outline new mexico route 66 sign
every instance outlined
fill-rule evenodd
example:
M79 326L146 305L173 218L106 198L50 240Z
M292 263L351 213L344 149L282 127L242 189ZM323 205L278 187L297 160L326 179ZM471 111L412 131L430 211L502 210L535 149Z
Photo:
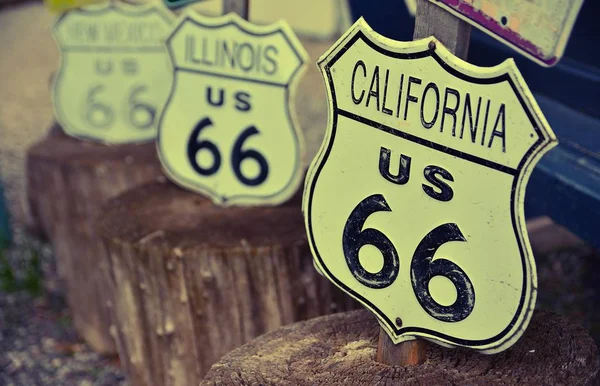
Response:
M158 149L161 161L168 174L176 183L209 196L214 202L222 205L275 204L283 202L295 192L301 182L304 147L302 137L290 105L299 73L305 66L307 55L289 27L283 21L269 26L256 26L233 14L217 18L210 18L190 13L181 19L167 40L167 44L174 67L174 80L172 90L159 125Z
M308 235L317 266L328 278L375 313L395 343L421 337L443 344L469 347L488 353L501 351L515 342L528 324L536 297L536 271L526 233L523 206L526 182L537 160L557 142L513 62L509 60L494 68L479 68L457 59L434 38L410 42L396 42L377 35L361 19L320 59L319 64L325 78L330 100L329 127L323 147L310 169L304 196L304 210Z
M61 52L61 66L53 88L53 101L56 118L69 135L111 143L122 143L148 141L156 137L156 126L159 110L167 98L172 77L164 42L173 20L167 9L154 6L133 6L118 1L68 11L57 20L53 32Z

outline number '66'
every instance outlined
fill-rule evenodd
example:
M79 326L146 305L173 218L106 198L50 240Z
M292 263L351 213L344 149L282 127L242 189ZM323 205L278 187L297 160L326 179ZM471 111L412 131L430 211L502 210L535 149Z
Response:
M85 121L95 128L102 129L112 125L115 117L114 106L102 101L99 95L104 92L105 86L101 85L96 85L88 91L84 106L83 117ZM127 103L124 109L128 122L135 128L144 130L152 128L155 119L156 109L147 103L140 100L140 95L147 91L147 87L143 85L139 85L132 88L128 94Z
M265 157L258 151L254 149L243 149L244 144L248 138L261 134L253 124L243 130L235 142L231 154L230 160L232 169L237 179L246 186L257 186L263 183L267 179L269 171L268 163ZM207 117L200 120L192 131L187 144L187 155L189 163L196 173L203 176L211 176L218 172L221 166L221 152L215 143L208 140L201 140L200 136L204 130L213 125L212 120ZM254 176L248 176L243 173L241 165L246 160L253 160L257 163L259 170L258 174ZM212 157L212 164L208 167L198 163L197 156L202 151L206 151L210 153Z
M473 286L468 276L458 265L444 258L433 259L439 247L445 243L453 241L462 242L467 241L458 227L455 223L445 223L435 228L423 237L413 254L410 270L412 287L418 301L425 311L435 319L447 322L457 322L469 317L475 305L475 294ZM360 202L351 213L345 225L343 233L342 244L346 262L353 276L364 286L375 289L382 289L390 286L397 278L400 268L399 254L390 239L379 230L372 228L362 229L367 218L373 213L383 211L392 211L382 194L373 194ZM447 306L437 303L429 291L429 283L434 276L443 276L450 280L456 288L457 298L452 305ZM379 272L371 273L362 266L359 260L359 250L366 245L373 245L381 252L383 259L383 266Z

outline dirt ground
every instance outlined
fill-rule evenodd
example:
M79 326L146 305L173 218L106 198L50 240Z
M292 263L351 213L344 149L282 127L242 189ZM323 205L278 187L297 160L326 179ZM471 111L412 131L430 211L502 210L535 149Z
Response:
M53 18L43 6L41 2L28 2L0 9L0 174L0 178L3 182L10 211L15 222L24 223L27 213L22 196L24 189L24 155L27 148L43 136L53 119L52 108L50 100L49 81L50 74L58 67L58 53L50 31Z

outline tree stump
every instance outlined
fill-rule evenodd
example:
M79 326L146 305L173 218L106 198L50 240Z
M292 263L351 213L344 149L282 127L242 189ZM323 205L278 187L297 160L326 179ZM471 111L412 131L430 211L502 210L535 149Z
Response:
M93 220L101 206L106 200L137 184L154 179L162 175L154 143L110 146L74 139L61 132L58 127L54 127L49 135L29 149L27 155L27 167L28 197L33 221L42 234L46 235L52 244L57 261L58 274L65 287L67 300L72 311L74 324L78 332L94 350L103 353L116 353L114 341L109 332L110 320L103 296L104 288L99 275L102 247L93 229Z
M499 354L487 355L464 349L449 349L427 342L427 358L424 364L402 367L385 365L375 361L379 331L379 326L374 316L364 310L322 317L285 327L260 337L226 355L211 368L201 385L350 385L577 385L596 385L600 364L597 347L592 339L584 329L565 318L545 311L535 311L528 329L514 346Z
M132 385L197 385L213 363L225 353L266 332L296 321L358 307L354 302L317 273L313 266L302 217L300 192L288 202L278 207L218 207L200 196L186 191L168 182L152 182L129 191L109 201L98 221L98 230L109 253L111 267L113 332L116 338L120 358Z
M52 217L44 217L43 215L48 213L41 213L41 209L37 200L42 198L38 190L41 186L34 186L36 181L30 181L31 173L27 172L26 174L27 182L27 189L26 193L27 205L27 210L25 228L27 233L45 241L49 241L49 235L47 229L47 227L51 228L52 221ZM56 122L51 125L42 142L50 138L60 138L64 139L68 137Z

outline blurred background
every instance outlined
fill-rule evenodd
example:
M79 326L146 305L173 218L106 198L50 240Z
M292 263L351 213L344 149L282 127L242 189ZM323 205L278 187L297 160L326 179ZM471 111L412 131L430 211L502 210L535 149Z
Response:
M26 233L30 219L25 198L25 153L31 145L45 136L54 121L50 96L51 75L58 68L58 51L50 31L55 16L39 1L0 0L0 384L94 384L103 385L126 384L116 358L99 356L87 348L73 332L68 311L60 294L45 287L54 271L52 252L45 242ZM600 3L588 0L579 15L564 57L556 67L546 69L524 58L476 29L472 32L469 62L483 66L495 65L509 57L514 58L561 143L560 147L547 156L534 173L527 193L526 214L530 219L529 230L537 261L540 293L537 306L569 316L581 322L600 343L600 310L599 303L600 263L596 248L600 246L600 111L599 107L600 57L598 50ZM374 29L384 35L399 40L411 40L415 21L405 1L319 0L251 0L250 19L263 24L285 17L304 41L317 41L325 49L358 17L363 16ZM325 129L326 118L325 89L317 81L305 92L314 93L315 113ZM219 0L209 0L189 5L203 14L218 15L222 6ZM323 133L317 133L310 141L318 147Z

